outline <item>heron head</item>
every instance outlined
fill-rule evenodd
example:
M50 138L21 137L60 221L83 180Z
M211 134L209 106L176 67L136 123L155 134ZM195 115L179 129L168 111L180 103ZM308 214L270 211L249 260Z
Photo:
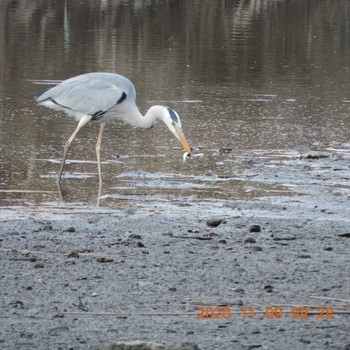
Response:
M192 154L191 148L190 147L187 142L183 132L182 130L182 126L180 118L178 114L173 110L168 107L163 107L163 113L162 113L160 118L165 124L168 128L176 137L180 142L185 151L190 155Z

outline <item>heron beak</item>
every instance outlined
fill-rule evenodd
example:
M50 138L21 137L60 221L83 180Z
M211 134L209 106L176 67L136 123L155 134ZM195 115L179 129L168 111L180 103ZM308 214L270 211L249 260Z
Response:
M182 145L182 146L187 153L188 153L191 157L192 153L191 149L187 142L185 137L182 131L179 127L175 126L176 136Z

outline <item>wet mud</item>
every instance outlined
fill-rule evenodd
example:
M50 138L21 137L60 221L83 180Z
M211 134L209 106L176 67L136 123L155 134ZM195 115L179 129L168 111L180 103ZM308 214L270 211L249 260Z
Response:
M236 152L221 152L222 162L232 162L242 166L229 181L245 181L253 188L270 186L265 195L244 199L189 200L176 195L167 201L148 200L134 205L137 199L127 201L123 208L83 205L35 205L2 207L0 211L1 310L0 347L11 349L64 349L103 348L102 344L124 341L156 342L168 349L349 349L350 285L350 175L349 150L344 144L336 148L323 145L322 150L295 151L282 154L267 151L238 156ZM170 178L167 186L176 191L176 186ZM149 186L157 186L156 179L151 177ZM134 349L150 346L145 343Z

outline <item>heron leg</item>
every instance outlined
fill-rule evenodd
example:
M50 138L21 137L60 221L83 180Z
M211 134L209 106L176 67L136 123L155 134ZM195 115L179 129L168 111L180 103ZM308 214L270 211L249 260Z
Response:
M77 127L73 133L67 141L64 147L64 152L62 162L61 164L58 178L57 183L60 184L63 171L67 155L69 149L72 142L81 128L88 122L92 119L92 116L88 115L84 115L80 120Z
M102 185L102 175L101 164L101 160L100 153L102 140L104 129L106 124L101 122L100 127L99 135L97 140L96 147L96 153L98 165L99 181L100 185Z

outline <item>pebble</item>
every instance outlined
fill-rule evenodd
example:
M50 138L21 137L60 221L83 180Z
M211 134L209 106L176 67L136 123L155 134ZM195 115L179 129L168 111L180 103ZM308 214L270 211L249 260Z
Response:
M206 224L208 225L206 226L213 227L218 227L220 224L225 222L225 220L223 219L210 219L208 220L207 220Z
M36 269L40 268L44 268L44 264L42 263L38 263L34 265L35 270Z
M261 232L261 226L257 224L253 224L249 226L249 232L253 233L254 232Z
M141 235L137 234L130 234L128 238L131 239L142 239Z
M113 258L107 257L99 257L101 258L97 258L97 262L106 263L113 262L114 260Z
M264 290L269 293L273 292L274 287L271 285L266 285L265 287L264 285Z
M253 244L257 242L255 238L253 237L247 237L244 241L244 243L249 243Z
M63 232L74 232L77 230L73 227L71 226L66 226L62 228Z

